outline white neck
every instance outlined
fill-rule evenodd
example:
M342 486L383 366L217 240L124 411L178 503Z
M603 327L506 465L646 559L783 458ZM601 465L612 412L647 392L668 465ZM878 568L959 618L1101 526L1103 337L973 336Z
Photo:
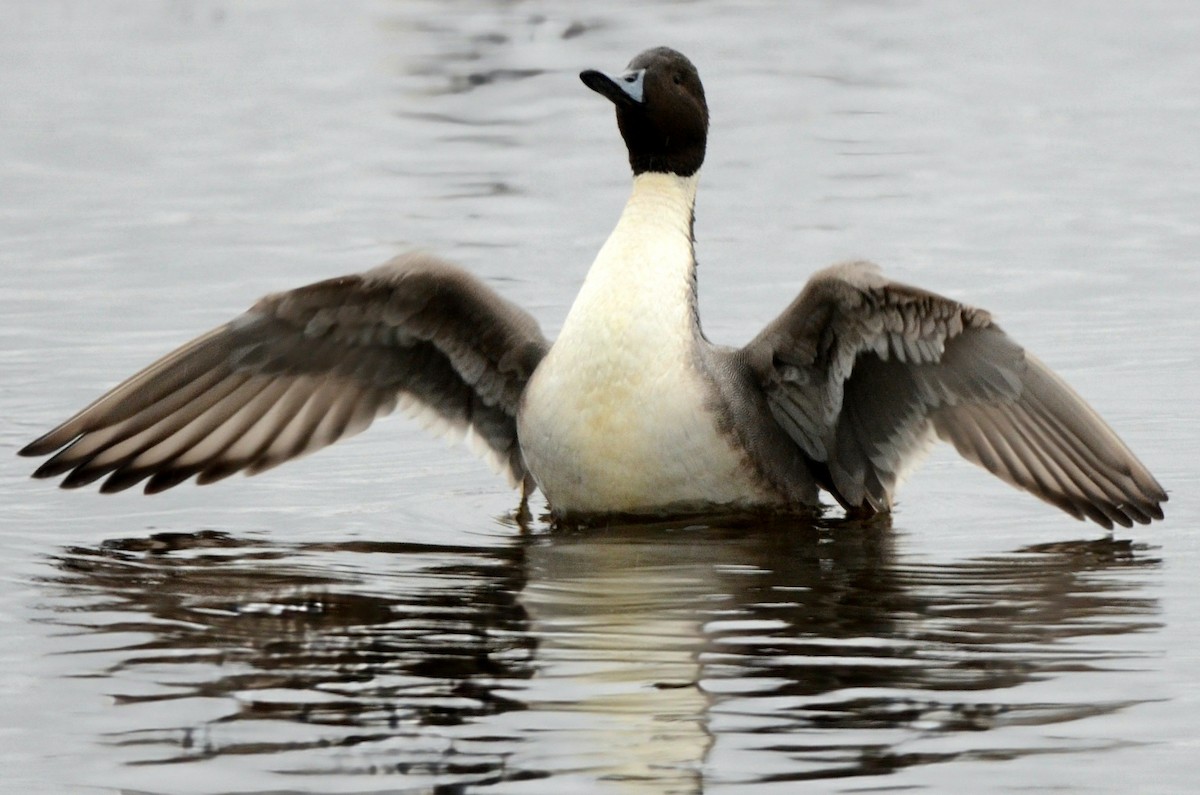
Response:
M670 174L647 172L634 177L632 192L614 230L597 255L563 327L562 338L580 334L609 336L619 330L624 343L661 345L671 338L686 336L689 342L695 327L694 270L692 220L699 174L686 177Z
M530 470L556 512L615 512L665 508L674 510L769 499L745 464L745 456L718 427L711 374L706 370L696 316L691 221L698 178L646 173L635 177L632 192L618 223L593 264L557 340L538 367L525 390L517 424L521 448Z

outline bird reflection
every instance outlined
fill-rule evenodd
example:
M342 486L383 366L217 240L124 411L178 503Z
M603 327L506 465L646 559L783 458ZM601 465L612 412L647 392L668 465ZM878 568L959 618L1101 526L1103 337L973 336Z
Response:
M823 521L619 527L588 531L518 532L492 546L351 542L285 544L209 531L125 539L62 551L48 585L55 622L92 638L80 674L102 678L117 701L106 742L130 765L218 765L233 755L268 772L327 776L392 775L405 785L478 784L546 777L588 781L615 792L700 792L712 775L725 784L882 774L907 766L992 754L995 728L1057 724L1124 708L1130 700L1077 691L1086 677L1121 671L1130 652L1111 637L1157 627L1158 604L1140 587L1160 563L1145 549L1112 539L1044 546L952 563L923 563L896 555L896 534L886 525ZM1026 696L1020 686L1069 676L1075 689L1052 702ZM1078 747L1056 748L1003 748L1007 758ZM944 742L922 749L930 736Z

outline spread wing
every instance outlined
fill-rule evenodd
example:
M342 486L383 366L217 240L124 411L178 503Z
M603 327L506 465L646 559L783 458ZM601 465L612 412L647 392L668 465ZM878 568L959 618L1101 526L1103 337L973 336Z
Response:
M765 393L776 422L816 465L821 483L846 507L887 511L899 480L935 436L952 443L963 456L1009 482L1079 518L1089 518L1106 527L1160 520L1167 493L1102 419L1067 384L1005 334L985 312L910 286L889 282L870 263L848 263L815 274L798 298L741 352Z
M165 490L195 475L199 483L208 483L241 471L254 474L364 430L376 418L399 406L482 443L480 451L514 483L526 483L527 474L517 442L515 419L520 393L549 346L533 318L463 270L425 255L405 255L366 273L333 279L265 297L244 314L177 349L108 392L82 411L19 452L30 457L56 453L33 474L45 478L66 474L62 487L79 487L106 476L101 492L121 491L147 478L146 493Z

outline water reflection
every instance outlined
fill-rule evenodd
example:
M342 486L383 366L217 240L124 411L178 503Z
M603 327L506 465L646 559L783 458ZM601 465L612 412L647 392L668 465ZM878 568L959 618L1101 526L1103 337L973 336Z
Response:
M501 782L549 776L622 792L696 792L714 785L872 774L943 760L1079 750L1068 741L1051 737L1022 749L996 729L1064 723L1131 704L1119 689L1080 691L1079 684L1130 665L1115 636L1156 628L1157 603L1137 594L1159 562L1144 549L1113 540L1052 545L949 564L899 560L891 527L766 525L720 527L658 527L546 533L517 532L503 545L472 547L352 542L286 544L211 532L158 535L63 551L51 582L55 622L90 640L80 673L101 678L116 701L106 742L130 765L241 763L280 774L393 775L406 786ZM716 781L711 759L729 748L743 769L723 763ZM1048 690L1037 685L1071 673L1075 687Z

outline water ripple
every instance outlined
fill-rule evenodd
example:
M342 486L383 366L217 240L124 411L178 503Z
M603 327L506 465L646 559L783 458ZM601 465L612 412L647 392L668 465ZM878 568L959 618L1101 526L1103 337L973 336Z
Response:
M1111 713L1139 702L1111 686L1111 678L1144 663L1118 638L1158 628L1158 604L1140 594L1160 563L1147 548L1111 540L1049 545L950 563L899 560L890 527L842 525L692 526L521 533L500 547L357 542L287 544L209 531L136 537L63 550L47 583L54 624L82 637L78 675L105 678L117 705L106 741L130 766L201 765L218 758L248 758L281 775L395 775L407 785L512 781L584 771L637 792L686 792L717 786L870 775L937 762L1097 750L1098 744L1037 730ZM709 760L732 749L743 762L705 779ZM1054 681L1069 672L1077 683L1094 679L1097 689L1055 689Z

